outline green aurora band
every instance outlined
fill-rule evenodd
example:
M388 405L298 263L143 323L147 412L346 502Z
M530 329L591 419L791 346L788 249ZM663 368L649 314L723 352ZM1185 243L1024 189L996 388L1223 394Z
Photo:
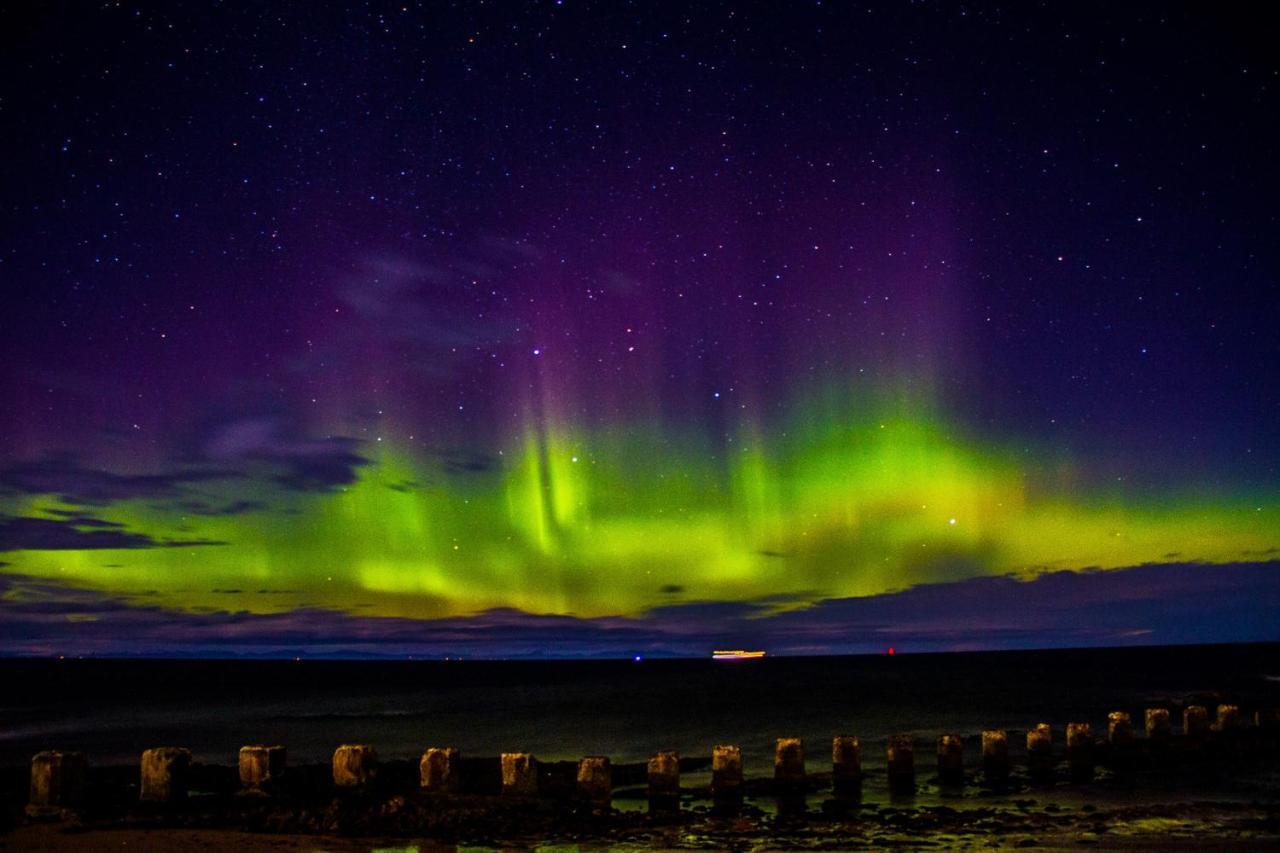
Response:
M488 470L455 472L411 442L380 441L351 486L326 493L270 494L270 508L234 516L183 515L147 499L116 503L98 516L161 539L219 541L219 545L118 550L26 551L8 555L9 569L175 609L272 612L313 605L369 615L439 618L501 607L577 616L632 615L679 601L770 600L775 607L795 607L824 598L873 595L917 584L996 574L1030 577L1045 571L1099 569L1169 561L1233 562L1276 548L1275 499L1206 493L1156 499L1110 494L1080 495L1069 463L1029 461L1037 455L965 436L930 405L917 399L820 394L791 409L783 424L742 423L718 446L696 432L678 436L655 424L588 430L542 418L496 453L499 463ZM8 502L7 512L34 515L63 507L48 495ZM202 497L244 498L244 479L201 485Z

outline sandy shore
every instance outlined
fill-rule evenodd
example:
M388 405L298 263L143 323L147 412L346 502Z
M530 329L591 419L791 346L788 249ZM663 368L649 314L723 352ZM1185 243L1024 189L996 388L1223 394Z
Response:
M187 853L194 850L299 851L338 853L434 853L438 851L557 850L832 850L885 848L980 849L1168 849L1280 850L1280 803L1188 803L1072 809L1026 802L1015 808L884 807L862 812L850 820L827 821L813 816L784 822L771 815L749 814L732 819L696 814L666 825L636 815L625 821L572 822L546 828L546 834L465 844L400 837L353 837L160 826L100 828L71 823L27 823L0 837L0 850L33 851L133 850Z

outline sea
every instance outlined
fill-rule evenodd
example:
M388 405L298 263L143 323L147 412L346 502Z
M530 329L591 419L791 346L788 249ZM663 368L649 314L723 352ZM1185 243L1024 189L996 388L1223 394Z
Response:
M493 756L505 751L531 752L541 760L572 760L585 755L608 755L616 762L640 762L661 748L704 757L719 743L741 746L747 775L770 775L776 737L802 737L815 764L827 760L832 735L859 735L866 767L883 766L883 740L890 733L914 732L924 753L943 731L975 737L984 729L1022 730L1041 722L1086 721L1104 733L1108 711L1129 710L1140 730L1143 707L1180 707L1189 701L1234 701L1247 708L1280 706L1280 644L1263 644L802 658L570 661L324 661L0 659L0 766L22 765L42 749L83 750L96 765L134 764L142 750L159 745L186 746L198 762L234 764L239 746L252 743L285 744L291 763L325 762L341 743L372 743L383 758L414 758L429 746L455 746L468 756Z

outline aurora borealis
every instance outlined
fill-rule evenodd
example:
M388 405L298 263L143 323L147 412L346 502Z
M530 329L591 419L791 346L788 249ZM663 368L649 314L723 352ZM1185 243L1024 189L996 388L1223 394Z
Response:
M1275 59L1241 22L1194 9L898 7L618 6L569 2L455 9L375 4L302 16L190 4L54 9L4 26L6 143L0 506L0 654L700 655L721 638L792 653L963 648L1279 639L1280 449L1274 184Z

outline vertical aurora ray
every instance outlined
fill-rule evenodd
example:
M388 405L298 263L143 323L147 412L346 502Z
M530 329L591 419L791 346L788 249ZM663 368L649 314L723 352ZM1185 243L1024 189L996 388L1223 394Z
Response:
M943 419L934 405L898 395L854 395L829 389L802 400L771 424L745 418L719 446L697 431L674 436L669 428L636 423L593 432L537 420L492 456L496 464L481 470L453 470L411 448L384 443L353 484L330 493L298 495L282 507L230 517L174 517L140 502L122 502L101 515L109 522L179 540L196 538L227 544L114 551L18 551L13 562L22 572L115 591L174 608L226 608L229 594L245 609L268 613L308 604L375 615L444 616L500 607L585 616L638 613L676 601L789 600L793 605L826 598L871 595L920 583L1011 573L1029 577L1046 570L1119 567L1170 558L1224 563L1276 547L1273 498L1214 500L1168 497L1137 502L1052 489L1050 478L1008 448L981 442ZM17 511L34 514L60 508L47 500L27 500Z

